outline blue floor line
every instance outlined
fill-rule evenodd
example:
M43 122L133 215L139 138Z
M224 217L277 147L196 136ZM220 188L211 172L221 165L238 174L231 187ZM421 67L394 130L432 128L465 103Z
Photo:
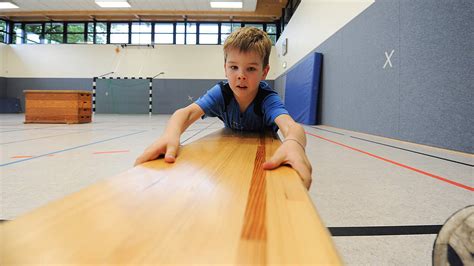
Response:
M29 139L17 140L13 141L5 142L0 143L0 145L3 145L17 143L25 142L33 140L43 139L56 137L74 134L77 134L87 132L106 131L110 131L110 128L104 129L106 128L102 129L68 129L68 131L74 131L76 132L72 132L63 134L49 136L45 136L36 138ZM115 129L114 128L114 132L125 131L129 131L131 130L121 129L119 130ZM154 130L155 128L150 129L150 130ZM58 130L61 131L67 131L65 130Z
M1 164L0 163L0 167L8 166L9 165L16 164L22 162L31 160L43 157L53 154L61 153L67 151L80 148L83 147L92 145L108 141L124 137L141 133L146 132L146 130L142 130L144 131L141 131L124 135L112 138L99 141L86 144L70 148L52 152L36 156L30 158L22 159L17 161Z
M26 131L40 129L40 130L43 129L50 128L61 127L59 126L52 126L48 127L44 127L30 128L17 129L13 130L1 131L0 133L16 132L19 131Z

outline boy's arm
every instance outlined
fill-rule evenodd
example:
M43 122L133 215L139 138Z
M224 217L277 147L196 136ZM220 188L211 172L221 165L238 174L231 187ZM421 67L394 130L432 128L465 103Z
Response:
M194 103L192 103L186 107L175 111L169 120L167 126L163 135L148 147L145 150L136 160L134 166L153 160L159 157L160 155L165 154L165 161L172 164L175 160L179 145L181 135L187 128L204 114L204 112L200 106Z
M306 188L309 189L312 181L311 172L312 174L312 167L305 153L306 139L304 129L292 119L289 115L284 114L278 116L275 121L285 138L282 144L268 161L263 164L263 168L267 170L274 169L283 164L288 164L297 171Z

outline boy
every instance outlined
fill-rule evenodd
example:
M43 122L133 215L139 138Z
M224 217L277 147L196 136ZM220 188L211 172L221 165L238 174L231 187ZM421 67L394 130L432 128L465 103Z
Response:
M276 131L280 129L285 138L281 146L276 150L271 159L263 164L263 168L267 170L273 169L283 164L290 164L297 172L308 190L311 184L311 165L305 153L306 139L303 128L291 118L277 94L264 82L269 70L269 57L271 49L271 42L266 33L258 29L249 27L244 27L230 34L224 44L224 64L225 74L228 82L220 83L212 88L195 102L184 108L178 110L172 115L162 136L147 148L136 160L135 165L158 158L161 154L165 154L164 161L172 164L175 160L180 142L180 135L193 123L199 118L207 116L220 118L226 126L232 129L258 131L270 128Z

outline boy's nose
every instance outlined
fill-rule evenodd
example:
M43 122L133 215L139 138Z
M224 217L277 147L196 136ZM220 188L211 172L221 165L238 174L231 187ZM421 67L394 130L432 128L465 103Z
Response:
M246 80L246 78L244 74L243 73L239 73L238 78L238 80Z

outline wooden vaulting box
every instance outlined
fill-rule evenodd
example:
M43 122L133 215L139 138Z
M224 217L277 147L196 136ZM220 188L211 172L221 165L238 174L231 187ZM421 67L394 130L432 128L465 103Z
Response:
M25 90L25 123L65 123L69 124L82 123L87 123L91 122L92 112L92 95L90 91L67 90Z

